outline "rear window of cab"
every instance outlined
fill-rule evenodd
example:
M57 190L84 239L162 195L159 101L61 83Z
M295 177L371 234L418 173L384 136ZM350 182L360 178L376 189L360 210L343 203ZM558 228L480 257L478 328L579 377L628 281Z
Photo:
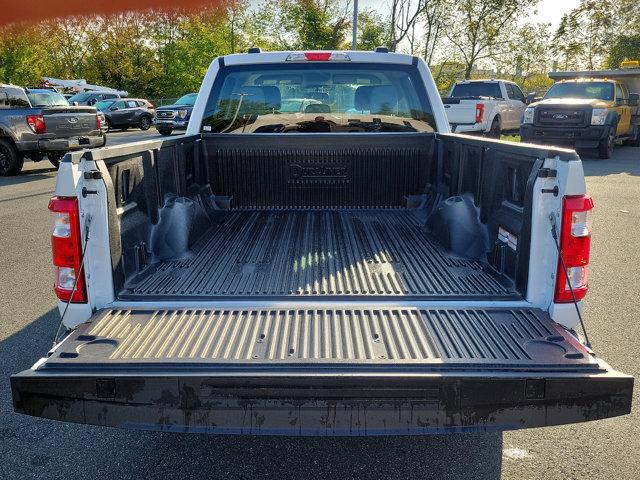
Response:
M390 132L432 132L437 129L429 100L416 67L407 65L315 63L260 64L224 67L218 74L207 102L201 132L238 134L255 133L381 133Z

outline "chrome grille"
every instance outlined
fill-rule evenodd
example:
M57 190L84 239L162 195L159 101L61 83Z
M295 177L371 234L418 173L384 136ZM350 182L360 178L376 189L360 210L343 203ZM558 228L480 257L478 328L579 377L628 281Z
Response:
M158 119L171 119L175 118L175 112L171 110L157 110L156 114Z

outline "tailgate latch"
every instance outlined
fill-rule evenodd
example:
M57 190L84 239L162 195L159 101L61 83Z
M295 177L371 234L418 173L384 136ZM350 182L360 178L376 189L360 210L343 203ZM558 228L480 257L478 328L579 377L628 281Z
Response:
M545 399L546 380L544 379L527 379L525 386L525 399Z
M99 398L115 398L116 392L116 388L115 379L111 378L97 378L96 381L96 396Z

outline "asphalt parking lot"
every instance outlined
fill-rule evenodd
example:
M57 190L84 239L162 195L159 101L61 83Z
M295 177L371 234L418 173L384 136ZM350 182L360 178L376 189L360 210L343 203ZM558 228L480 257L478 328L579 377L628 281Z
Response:
M301 438L223 437L126 431L51 422L12 413L8 375L30 367L50 346L59 318L53 293L49 243L50 225L47 203L55 185L55 170L46 162L27 163L21 176L0 179L0 479L45 479L95 478L106 479L180 478L245 479L546 479L636 479L640 470L640 415L638 387L631 416L578 425L503 433L391 438ZM591 290L585 319L595 351L622 372L639 376L640 332L637 273L640 263L640 148L617 148L613 160L586 160L584 164L589 191L596 202L591 268ZM109 134L108 146L158 136L155 132L132 131Z

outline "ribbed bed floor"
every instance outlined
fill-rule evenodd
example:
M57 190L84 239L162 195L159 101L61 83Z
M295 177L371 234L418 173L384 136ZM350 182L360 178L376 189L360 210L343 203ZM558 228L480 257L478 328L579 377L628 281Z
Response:
M511 296L516 294L500 282L491 268L481 262L453 256L426 234L411 210L383 210L297 211L276 210L231 211L221 224L210 230L194 249L193 256L187 260L169 261L158 264L154 271L138 283L121 293L122 298L140 296L194 298L229 296L235 297L268 296L392 296L484 298Z

